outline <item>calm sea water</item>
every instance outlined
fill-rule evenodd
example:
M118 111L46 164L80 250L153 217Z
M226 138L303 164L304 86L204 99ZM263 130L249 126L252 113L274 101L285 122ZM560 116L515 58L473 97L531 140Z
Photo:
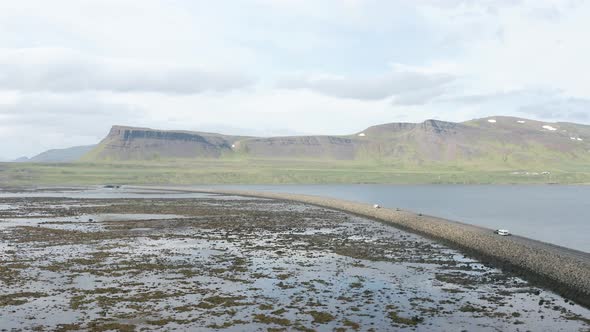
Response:
M227 188L307 194L325 196L380 205L392 208L397 207L417 212L495 229L506 228L515 234L583 251L590 252L590 186L525 185L390 185L243 185L241 186L222 186Z

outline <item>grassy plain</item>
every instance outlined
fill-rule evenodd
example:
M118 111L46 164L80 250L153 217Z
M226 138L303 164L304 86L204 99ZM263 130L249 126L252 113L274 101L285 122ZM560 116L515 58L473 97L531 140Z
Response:
M445 183L450 184L509 184L514 183L533 184L550 183L573 184L590 184L590 165L530 165L517 168L511 165L492 167L477 163L445 164L409 164L392 161L343 161L309 160L216 159L212 160L171 160L93 163L86 162L49 164L17 163L0 163L0 185L9 186L40 185L86 185L110 183L115 184L175 184L179 185L202 184L344 184L348 183L393 184Z

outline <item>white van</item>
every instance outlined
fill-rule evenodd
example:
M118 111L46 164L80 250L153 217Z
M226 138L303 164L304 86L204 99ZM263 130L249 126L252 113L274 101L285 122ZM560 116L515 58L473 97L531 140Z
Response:
M505 229L497 229L499 230L495 230L494 233L502 236L506 236L511 235L509 231Z

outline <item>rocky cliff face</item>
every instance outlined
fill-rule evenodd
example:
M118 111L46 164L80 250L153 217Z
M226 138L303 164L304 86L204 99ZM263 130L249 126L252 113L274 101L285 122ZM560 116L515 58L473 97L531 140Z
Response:
M237 147L238 150L252 156L270 158L305 158L324 159L347 160L355 159L356 154L359 148L364 143L360 140L354 139L348 137L330 136L300 136L296 137L287 137L255 138L249 139L238 142Z
M100 143L96 149L86 156L87 159L108 160L144 160L168 158L218 158L224 154L231 152L233 143L243 137L230 136L208 133L181 131L155 130L154 129L119 126L114 126L104 140Z

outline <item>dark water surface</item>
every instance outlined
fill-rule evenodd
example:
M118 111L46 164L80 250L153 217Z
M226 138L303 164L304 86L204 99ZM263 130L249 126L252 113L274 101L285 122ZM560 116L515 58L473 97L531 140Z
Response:
M515 234L590 253L590 186L532 185L242 185L240 186L221 186L226 188L316 195L376 204L391 208L397 207L417 212L495 229L506 228Z

